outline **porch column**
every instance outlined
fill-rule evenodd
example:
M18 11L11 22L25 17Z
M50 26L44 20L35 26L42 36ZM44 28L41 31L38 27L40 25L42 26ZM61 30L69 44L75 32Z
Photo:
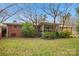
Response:
M71 34L72 32L72 26L71 28Z
M42 24L42 38L44 38L44 24Z

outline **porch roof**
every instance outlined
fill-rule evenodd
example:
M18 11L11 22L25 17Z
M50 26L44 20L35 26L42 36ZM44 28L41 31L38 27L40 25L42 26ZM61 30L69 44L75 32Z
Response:
M7 27L5 24L1 23L0 22L0 27L4 27L3 28Z
M40 26L44 24L45 25L62 25L58 23L55 23L57 24L46 22L42 22L37 25Z
M21 23L4 23L2 24L9 25L21 25Z
M73 27L71 25L67 26L68 25L64 25L64 27ZM63 27L63 25L58 26L61 27Z

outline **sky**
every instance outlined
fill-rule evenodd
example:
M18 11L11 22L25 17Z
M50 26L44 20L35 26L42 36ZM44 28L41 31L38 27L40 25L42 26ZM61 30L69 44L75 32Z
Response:
M9 11L7 12L12 13L16 12L17 9L18 11L19 7L26 9L24 10L28 9L23 5L24 4L18 3L18 7L16 7L16 5L12 7L8 8L6 12ZM79 4L75 3L71 4L74 6L71 7L70 14L71 12L71 17L76 17L76 13L75 8L78 7L79 7ZM15 15L13 16L6 21L7 22L13 22L13 20L17 20L15 21L20 22L22 21L16 18L18 15ZM9 3L10 4L6 3L0 3L0 9L3 9L7 6L11 4ZM38 14L40 14L45 13L40 9L38 7ZM49 14L47 19L50 21L52 21L52 17L50 17ZM44 4L38 3L36 4L41 6L46 4L47 3ZM61 6L61 10L65 7L64 5L62 8ZM32 4L33 7L35 4ZM34 7L37 8L37 7L38 6ZM21 14L21 13L20 12L20 14Z

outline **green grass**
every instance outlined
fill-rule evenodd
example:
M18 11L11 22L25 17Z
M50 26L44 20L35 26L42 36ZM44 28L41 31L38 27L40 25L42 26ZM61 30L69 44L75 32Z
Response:
M8 38L0 40L0 55L3 56L72 56L79 55L79 38L74 38L64 39L50 40L45 40L38 38L32 38L34 39L30 38L11 38L7 39Z

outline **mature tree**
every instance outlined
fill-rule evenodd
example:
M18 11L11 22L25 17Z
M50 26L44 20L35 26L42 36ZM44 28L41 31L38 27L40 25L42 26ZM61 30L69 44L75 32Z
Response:
M12 4L0 10L0 14L1 13L5 10L17 4L14 4L16 3Z
M36 30L36 35L38 32L38 27L37 29L38 23L38 16L37 9L34 5L33 7L32 4L24 4L24 8L25 6L24 10L22 7L22 12L19 18L21 20L25 22L29 21L32 22ZM21 7L20 6L20 8L21 8Z
M40 15L39 15L38 19L38 23L45 22L47 21L46 17L47 19L47 15L46 14L42 14Z
M60 4L44 4L41 8L44 12L52 17L54 21L53 23L55 24L56 22L56 18L57 18L59 14L59 10ZM54 29L55 31L55 26Z
M67 26L71 25L71 21L70 17L71 17L70 13L68 13L64 15L62 20L61 21L62 27L62 31L63 31L65 24Z
M68 12L71 8L69 8L73 5L71 4L62 4L58 3L60 4L52 3L54 4L43 4L43 6L41 8L44 12L52 17L54 21L53 23L56 24L56 20L60 17L64 17ZM56 27L54 27L54 30L56 30Z
M18 12L21 10L19 9L14 12L10 12L9 9L14 6L16 6L16 4L12 3L14 4L11 4L0 10L0 23L2 23L8 19L13 16Z
M76 29L77 27L77 32L79 32L79 19L77 22L77 26Z
M76 8L77 18L77 23L76 27L78 32L79 32L79 7Z
M74 6L76 6L76 4L64 4L66 5L62 5L64 6L63 11L61 11L61 15L59 16L63 19L60 20L63 22L59 22L62 24L62 30L63 32L64 25L70 26L74 27L73 26L74 21L71 19L72 14L71 16L71 11Z
M79 7L77 7L76 10L77 15L79 15Z
M37 5L35 4L23 4L24 6L24 8L21 8L19 5L18 7L22 9L21 14L20 16L19 14L17 18L25 22L28 22L26 21L33 23L34 26L36 30L36 35L38 35L38 24L43 21L46 21L46 14L39 14L38 11L39 10Z

